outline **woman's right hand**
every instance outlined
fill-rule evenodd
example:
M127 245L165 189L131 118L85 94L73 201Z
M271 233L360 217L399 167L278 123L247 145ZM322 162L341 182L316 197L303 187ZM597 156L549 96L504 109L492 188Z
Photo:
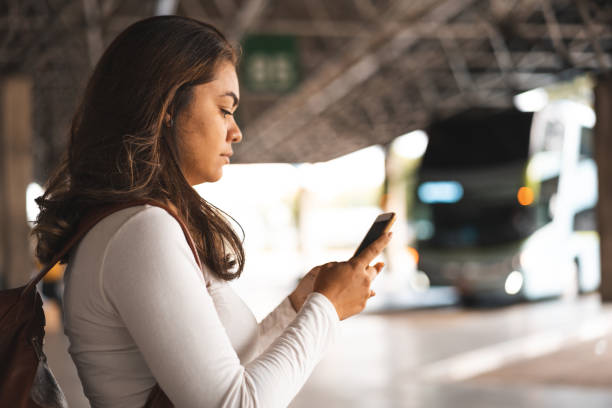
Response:
M379 262L373 266L368 266L383 250L389 242L392 234L388 233L381 236L358 255L345 262L332 262L319 266L320 270L314 284L313 290L326 296L335 305L340 321L359 313L365 308L367 300L374 294L370 289L371 283L385 265Z

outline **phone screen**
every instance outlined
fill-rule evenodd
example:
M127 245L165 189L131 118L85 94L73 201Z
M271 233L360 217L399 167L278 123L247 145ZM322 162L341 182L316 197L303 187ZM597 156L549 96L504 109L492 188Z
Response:
M388 231L392 224L395 219L395 213L387 213L383 214L377 218L370 228L365 237L355 252L354 256L356 256L373 242L384 233Z

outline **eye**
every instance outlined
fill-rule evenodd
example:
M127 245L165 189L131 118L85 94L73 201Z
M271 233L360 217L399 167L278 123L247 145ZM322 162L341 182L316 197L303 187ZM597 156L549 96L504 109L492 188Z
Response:
M233 113L225 109L221 108L220 109L224 117L231 116L233 115Z

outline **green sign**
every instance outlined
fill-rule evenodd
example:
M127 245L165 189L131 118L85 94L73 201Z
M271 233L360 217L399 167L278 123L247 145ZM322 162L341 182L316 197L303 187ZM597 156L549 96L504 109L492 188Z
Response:
M251 35L246 37L243 43L243 56L241 64L241 77L244 84L249 90L256 92L276 92L280 93L287 92L295 88L299 80L299 69L296 37L289 36Z

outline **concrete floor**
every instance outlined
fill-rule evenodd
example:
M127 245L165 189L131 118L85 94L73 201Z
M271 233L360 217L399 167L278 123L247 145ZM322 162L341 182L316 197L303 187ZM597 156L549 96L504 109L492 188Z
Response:
M290 408L321 407L471 407L612 407L612 305L602 306L596 294L572 300L560 300L520 305L492 310L466 310L450 308L361 315L342 322L340 337L291 404ZM59 329L60 323L55 309L48 304L47 313L49 324L45 348L52 368L65 392L71 407L87 407L74 367L66 351L67 341Z

